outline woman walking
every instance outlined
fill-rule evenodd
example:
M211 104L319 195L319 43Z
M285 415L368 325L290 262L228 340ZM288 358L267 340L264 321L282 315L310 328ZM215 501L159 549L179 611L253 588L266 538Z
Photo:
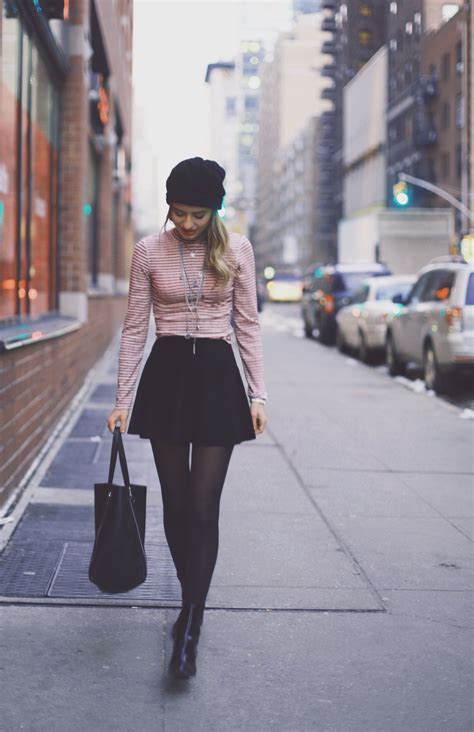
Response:
M196 157L182 161L174 167L166 181L168 212L162 232L142 239L135 245L132 258L127 312L124 320L119 357L116 404L107 421L110 432L118 422L124 433L147 337L151 306L155 317L156 339L142 371L127 432L150 440L161 488L165 534L182 590L182 607L173 628L174 647L168 671L177 678L188 678L196 673L196 652L207 596L218 553L218 526L220 499L234 445L252 439L264 431L266 423L262 345L257 309L254 253L247 237L227 231L217 212L223 206L225 170L214 161ZM231 346L232 319L248 388L246 393ZM165 229L169 220L175 227Z

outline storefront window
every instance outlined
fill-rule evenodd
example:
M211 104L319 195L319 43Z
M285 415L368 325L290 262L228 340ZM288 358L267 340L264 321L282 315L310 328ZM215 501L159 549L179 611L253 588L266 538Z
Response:
M1 105L0 126L0 318L44 314L56 307L56 246L58 134L57 127L57 91L51 80L38 50L24 28L12 2L4 0L2 8L0 59L1 78L0 83Z
M16 310L17 267L16 244L16 233L18 204L17 195L16 155L18 147L17 129L18 99L19 49L20 21L9 12L6 5L2 2L0 21L0 179L0 317L14 314Z
M45 66L36 49L33 49L32 66L31 131L31 181L32 185L31 216L31 261L28 288L32 314L46 312L54 307L54 289L56 274L55 259L55 205L57 157L57 149L55 137L55 128L56 92L49 80Z

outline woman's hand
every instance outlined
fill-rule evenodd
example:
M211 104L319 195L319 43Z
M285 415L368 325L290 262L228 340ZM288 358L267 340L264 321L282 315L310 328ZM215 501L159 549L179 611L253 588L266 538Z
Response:
M109 431L113 433L117 422L121 423L120 424L120 432L123 433L125 432L128 416L129 409L114 409L108 417L107 424Z
M263 434L267 421L267 419L264 405L257 402L253 402L250 406L250 410L253 423L254 430L256 434Z

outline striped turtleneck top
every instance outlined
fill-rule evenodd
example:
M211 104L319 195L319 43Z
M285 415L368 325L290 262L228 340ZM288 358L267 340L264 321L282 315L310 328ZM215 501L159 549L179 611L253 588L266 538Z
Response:
M163 233L147 236L135 244L132 256L127 311L124 319L120 346L115 409L130 409L147 338L151 307L154 315L156 337L186 334L186 306L183 281L181 276L180 241L177 232L175 228ZM229 232L229 250L226 260L232 271L232 277L224 288L215 288L217 278L213 271L206 269L199 308L199 330L194 333L194 315L188 313L188 326L193 337L223 338L230 343L234 331L242 362L250 399L255 398L267 400L264 379L262 341L257 306L255 263L252 245L245 236ZM199 276L205 258L207 243L206 237L183 242L184 266L189 282Z

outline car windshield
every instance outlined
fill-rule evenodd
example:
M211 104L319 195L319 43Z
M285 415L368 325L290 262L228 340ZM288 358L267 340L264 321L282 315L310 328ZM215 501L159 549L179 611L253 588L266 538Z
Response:
M354 293L363 282L369 278L377 275L377 273L366 271L346 272L342 273L338 272L334 277L334 291L347 291Z
M376 300L392 300L396 295L400 295L405 298L406 296L414 284L410 282L393 282L395 283L386 284L381 286L377 288L376 293Z

